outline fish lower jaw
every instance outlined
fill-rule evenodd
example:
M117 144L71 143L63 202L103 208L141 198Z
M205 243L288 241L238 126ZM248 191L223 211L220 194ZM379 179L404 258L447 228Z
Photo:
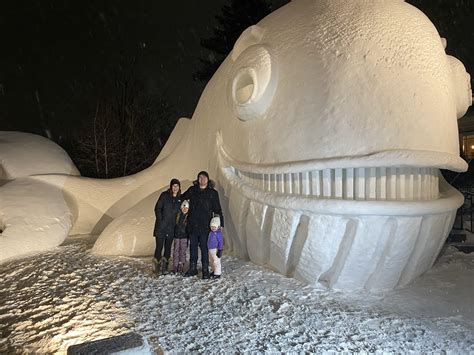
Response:
M221 162L217 178L226 214L227 246L236 255L269 267L287 276L296 278L311 284L321 284L332 289L345 291L364 290L375 291L388 290L408 284L431 267L441 249L454 221L456 210L463 202L462 195L443 180L437 168L395 167L386 168L380 167L314 170L286 173L254 173L233 167L228 161Z

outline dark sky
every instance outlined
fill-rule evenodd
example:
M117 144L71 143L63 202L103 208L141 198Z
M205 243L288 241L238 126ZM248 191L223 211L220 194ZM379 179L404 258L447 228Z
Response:
M214 16L218 14L225 0L200 1L196 0L169 1L164 6L162 1L78 1L72 0L58 1L39 0L35 1L2 1L0 5L0 28L2 48L0 64L0 128L39 132L39 102L43 113L43 119L52 122L76 122L87 110L81 99L88 90L94 90L87 84L94 82L111 64L136 58L138 63L134 68L144 79L149 90L163 92L175 105L179 105L180 115L190 116L196 103L196 93L202 89L202 84L192 81L193 69L197 63L201 51L200 38L209 35L215 25Z
M193 80L193 73L205 52L200 45L200 39L211 35L216 24L215 17L230 0L180 0L167 2L151 0L119 1L38 0L1 0L0 5L0 43L2 43L0 55L0 130L18 130L44 134L44 126L50 128L54 139L66 128L77 129L78 125L92 110L94 101L89 98L97 96L100 80L112 65L127 66L134 59L133 72L142 78L147 91L162 96L174 106L177 116L191 117L204 84ZM473 43L472 18L473 0L408 0L427 14L443 36L448 37L448 53L457 55L473 73ZM286 0L273 0L273 8L279 7Z

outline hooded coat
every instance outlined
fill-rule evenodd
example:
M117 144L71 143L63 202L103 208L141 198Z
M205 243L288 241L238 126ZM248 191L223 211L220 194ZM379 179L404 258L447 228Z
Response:
M155 216L156 218L153 235L158 238L174 238L174 233L176 221L176 216L179 210L181 203L183 199L181 197L179 193L176 197L173 197L171 190L167 190L162 192L155 206Z
M189 238L188 237L187 228L188 218L188 214L185 214L181 211L179 211L176 217L176 223L174 233L174 238L179 239Z
M224 227L224 221L218 193L214 188L214 182L210 179L207 186L205 189L201 189L197 181L194 181L193 185L186 192L181 195L182 199L190 199L190 208L188 214L188 230L189 234L207 235L209 232L209 223L214 214L219 214L221 221L221 226Z

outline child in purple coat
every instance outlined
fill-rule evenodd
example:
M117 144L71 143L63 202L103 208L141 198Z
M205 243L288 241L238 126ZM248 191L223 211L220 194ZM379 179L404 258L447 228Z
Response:
M208 246L208 251L211 269L212 269L211 278L218 279L221 275L221 260L223 245L224 245L222 232L220 227L220 219L218 216L212 218L210 224L210 228L211 230L209 234L207 246Z

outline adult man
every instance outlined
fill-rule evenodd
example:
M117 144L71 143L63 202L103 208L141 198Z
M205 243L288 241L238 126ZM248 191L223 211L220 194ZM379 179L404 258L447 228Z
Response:
M197 275L198 246L201 252L202 272L202 279L209 279L209 258L208 254L207 241L209 233L209 224L213 215L219 215L221 220L221 227L224 228L224 223L218 192L214 189L214 185L206 171L200 171L194 184L180 197L190 200L190 207L188 221L188 230L190 238L190 264L185 276L193 276Z

